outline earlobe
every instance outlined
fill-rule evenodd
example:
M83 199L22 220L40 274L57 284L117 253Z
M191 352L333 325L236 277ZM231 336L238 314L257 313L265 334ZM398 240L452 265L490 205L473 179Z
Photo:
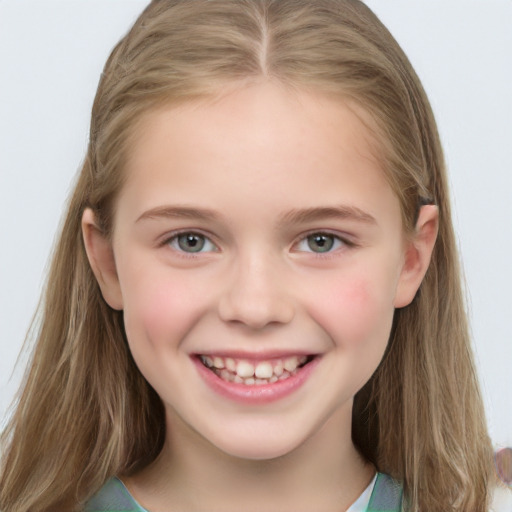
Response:
M97 225L94 213L90 208L85 208L82 218L82 233L85 247L90 266L97 280L104 298L111 308L118 310L123 310L123 305L122 296L119 281L117 274L114 255L111 242L104 234Z
M438 232L439 214L437 206L433 205L426 205L421 207L417 222L414 236L408 243L405 254L405 259L399 281L395 298L395 308L405 307L411 303L415 296L428 269Z

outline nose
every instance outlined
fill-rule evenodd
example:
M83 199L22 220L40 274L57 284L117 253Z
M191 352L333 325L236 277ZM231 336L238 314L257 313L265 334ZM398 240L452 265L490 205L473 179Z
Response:
M260 253L238 260L232 269L230 277L219 301L218 310L220 318L226 322L243 325L254 330L262 329L270 325L286 324L292 320L295 312L292 298L285 279L280 271L276 262Z

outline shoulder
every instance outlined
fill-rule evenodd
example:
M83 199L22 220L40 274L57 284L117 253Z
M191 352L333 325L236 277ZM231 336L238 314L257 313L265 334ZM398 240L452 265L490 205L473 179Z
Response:
M86 504L82 512L146 512L132 497L122 482L117 478L113 478L107 482Z

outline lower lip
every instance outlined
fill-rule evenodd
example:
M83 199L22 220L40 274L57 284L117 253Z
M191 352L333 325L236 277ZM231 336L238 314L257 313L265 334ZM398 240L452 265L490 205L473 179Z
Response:
M211 370L205 367L198 357L192 358L197 368L199 373L208 386L217 393L229 399L249 404L263 404L273 402L281 399L290 395L299 389L309 378L319 362L320 358L317 356L310 362L303 367L295 374L284 380L271 384L255 385L248 385L225 381L218 376Z

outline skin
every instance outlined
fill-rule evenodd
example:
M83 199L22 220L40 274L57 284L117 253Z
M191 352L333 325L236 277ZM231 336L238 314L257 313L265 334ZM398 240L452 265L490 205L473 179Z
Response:
M123 309L129 345L139 369L164 401L168 433L163 451L152 465L124 482L142 505L153 512L172 510L219 510L344 511L372 480L375 470L360 457L351 440L352 399L376 369L386 348L395 308L406 306L413 298L426 271L437 232L437 208L422 207L415 234L403 235L399 202L385 178L377 158L368 116L353 105L311 92L293 91L266 81L236 90L209 102L186 104L149 113L142 122L126 169L127 179L117 201L112 240L102 235L90 210L84 212L83 229L88 256L106 301L115 309ZM204 384L192 360L192 355L239 352L264 357L273 351L316 354L319 362L307 381L292 394L269 404L244 404L222 397ZM181 249L175 233L184 231L206 236L203 251L191 254ZM334 248L322 254L307 236L313 233L326 233ZM208 210L208 215L198 215L197 209ZM176 216L174 208L188 209Z

